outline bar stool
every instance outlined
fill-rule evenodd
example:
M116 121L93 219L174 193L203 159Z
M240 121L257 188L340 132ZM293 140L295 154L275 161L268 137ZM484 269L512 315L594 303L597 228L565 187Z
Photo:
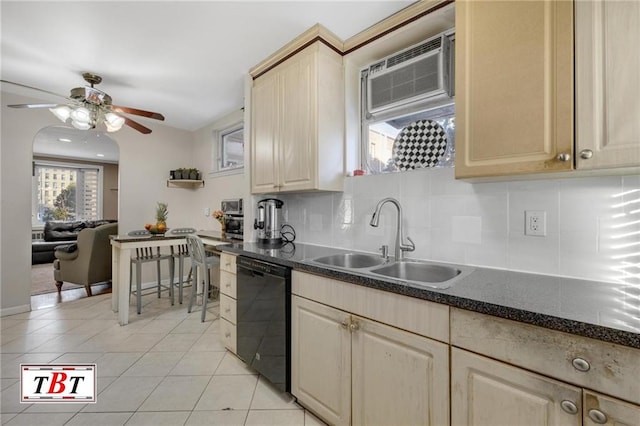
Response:
M210 256L206 255L203 243L201 239L194 235L186 235L187 243L192 264L193 279L188 311L190 313L194 302L196 299L197 295L202 295L202 304L201 321L204 322L206 314L206 307L210 289L210 280L209 271L215 266L219 265L219 257L214 255ZM198 281L198 268L202 268L204 283L202 293L197 293Z
M178 279L177 283L171 276L173 287L178 286L178 300L181 305L183 301L184 271L184 260L189 257L189 252L187 244L181 244L179 245L171 246L171 254L173 258L174 270L175 273L175 262L178 261ZM182 235L182 236L195 233L197 231L193 228L175 228L169 232L174 235ZM191 281L192 273L191 268L188 273L187 282ZM174 305L174 297L172 292L171 297L171 304Z
M142 272L142 264L152 262L156 262L157 280L157 295L160 299L162 289L164 288L169 290L170 297L173 299L173 287L172 283L174 272L173 256L170 254L161 254L160 247L144 247L135 249L135 256L132 256L130 266L130 283L132 282L133 270L134 264L136 268L136 289L135 291L137 303L137 313L141 315L141 310L142 282L141 278ZM169 264L169 270L170 282L169 286L163 286L161 282L161 260L167 260ZM146 230L136 230L128 233L129 236L143 237L152 235ZM134 291L129 290L133 293Z

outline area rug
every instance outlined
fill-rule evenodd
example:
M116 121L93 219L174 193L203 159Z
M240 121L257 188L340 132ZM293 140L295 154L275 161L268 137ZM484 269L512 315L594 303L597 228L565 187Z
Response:
M31 296L36 295L57 292L57 286L56 288L53 272L53 263L44 264L32 265L31 272L32 279L31 288ZM64 290L79 288L84 286L65 282L62 288Z

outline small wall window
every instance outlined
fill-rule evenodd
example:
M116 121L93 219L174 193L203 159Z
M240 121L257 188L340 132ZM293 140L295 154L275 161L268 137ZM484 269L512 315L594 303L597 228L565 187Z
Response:
M214 138L215 166L213 172L217 174L227 174L242 173L244 165L244 128L242 123L220 131L215 131L213 136Z

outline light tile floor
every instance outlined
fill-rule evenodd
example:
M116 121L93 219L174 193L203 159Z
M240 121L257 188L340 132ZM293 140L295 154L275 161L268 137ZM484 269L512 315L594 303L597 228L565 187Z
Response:
M142 315L132 313L129 325L121 327L111 309L111 294L103 294L21 314L1 318L0 377L1 403L1 425L172 425L320 425L324 424L296 403L289 394L278 391L223 347L219 338L218 301L209 302L206 322L200 322L200 308L188 315L186 304L170 306L167 296L159 299L153 295L144 296ZM20 404L19 363L96 363L98 395L96 404Z

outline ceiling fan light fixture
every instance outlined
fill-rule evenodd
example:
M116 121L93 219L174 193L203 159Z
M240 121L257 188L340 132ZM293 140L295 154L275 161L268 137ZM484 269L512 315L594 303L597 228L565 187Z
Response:
M124 118L113 113L109 112L110 113L105 114L105 124L108 132L114 132L120 130L125 123L125 119Z
M91 121L91 112L87 108L83 107L78 107L71 111L70 116L73 121L80 123L89 125Z
M50 108L49 110L59 119L63 122L66 122L68 118L69 118L71 113L71 109L69 107L65 105L61 105L54 108Z
M87 130L91 128L92 127L90 123L86 123L77 121L72 119L71 123L73 127L74 127L80 130Z

